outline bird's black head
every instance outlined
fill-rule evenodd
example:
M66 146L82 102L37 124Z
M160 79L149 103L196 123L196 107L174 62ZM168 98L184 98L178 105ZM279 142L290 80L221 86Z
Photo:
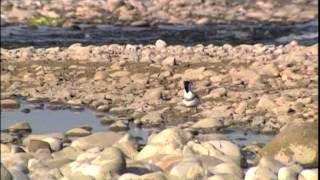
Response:
M192 82L188 80L186 81L184 81L184 88L186 92L189 92L191 89Z

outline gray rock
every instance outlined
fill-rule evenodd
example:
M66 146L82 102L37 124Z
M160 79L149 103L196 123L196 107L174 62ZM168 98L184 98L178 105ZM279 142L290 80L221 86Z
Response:
M13 178L11 174L5 166L1 163L0 162L1 168L1 180L12 180Z
M17 168L13 167L11 168L9 168L9 170L13 178L13 179L22 180L30 180L30 179L24 172Z

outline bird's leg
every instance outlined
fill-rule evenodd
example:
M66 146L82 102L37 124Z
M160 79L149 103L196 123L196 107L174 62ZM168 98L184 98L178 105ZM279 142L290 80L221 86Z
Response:
M198 113L198 111L197 106L190 108L190 112L194 113L192 114Z

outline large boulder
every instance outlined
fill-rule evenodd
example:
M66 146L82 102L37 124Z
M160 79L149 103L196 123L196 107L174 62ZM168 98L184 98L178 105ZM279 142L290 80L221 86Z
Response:
M318 163L318 122L317 121L313 122L303 123L298 123L290 125L286 127L269 143L262 149L262 153L264 156L273 158L285 164L287 164L293 161L297 162L305 167L317 167Z
M222 140L212 140L214 141L209 141L198 143L191 141L189 141L187 145L184 147L183 154L186 155L204 155L211 156L225 162L233 162L239 165L240 165L240 160L241 156L239 147L231 142L230 141Z
M101 147L103 148L108 147L112 145L119 140L122 136L122 134L113 132L98 132L91 135L84 137L79 138L73 141L71 144L72 147L77 148L84 150L91 149L89 148L96 147Z
M178 128L170 128L162 131L160 133L149 138L147 145L140 151L136 158L139 160L146 159L146 158L161 154L178 154L176 155L182 154L183 146L192 138L192 134L189 132L182 130Z
M109 147L109 148L104 149L98 157L92 161L92 165L97 165L103 168L103 169L111 174L119 174L123 173L126 168L126 164L125 157L121 150L117 148L113 147Z

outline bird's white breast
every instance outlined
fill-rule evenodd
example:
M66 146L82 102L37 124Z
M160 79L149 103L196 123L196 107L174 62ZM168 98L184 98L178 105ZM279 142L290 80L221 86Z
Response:
M183 96L185 100L192 100L195 96L195 94L191 91L186 92L184 89L184 95Z
M194 100L188 100L190 101L183 99L183 104L188 107L190 107L197 106L200 102L201 101L197 98L192 99Z

